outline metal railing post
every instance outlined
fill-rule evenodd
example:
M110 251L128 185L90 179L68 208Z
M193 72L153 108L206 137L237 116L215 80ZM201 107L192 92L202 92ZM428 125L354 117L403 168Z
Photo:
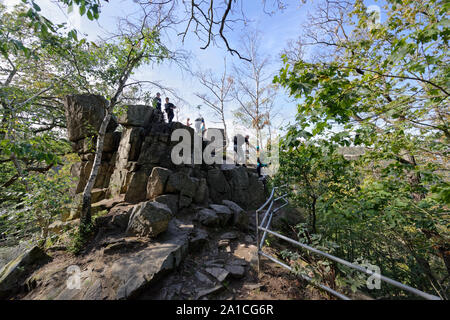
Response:
M259 279L260 271L260 262L259 245L259 213L257 209L256 212L255 216L256 228L256 237L257 255L257 275Z

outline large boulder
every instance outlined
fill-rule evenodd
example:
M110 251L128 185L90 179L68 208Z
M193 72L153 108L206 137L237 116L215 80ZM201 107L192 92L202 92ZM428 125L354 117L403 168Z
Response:
M130 105L124 106L122 112L118 118L118 123L125 126L144 127L148 126L151 117L154 110L151 106L141 105Z
M160 278L164 274L180 265L181 262L188 252L188 243L189 235L194 226L182 224L174 218L169 225L168 230L154 243L150 243L148 247L142 250L125 255L113 263L110 269L111 277L106 277L102 280L114 283L112 285L114 289L110 293L109 299L129 299L134 297L142 290L150 285L154 281Z
M233 214L232 223L240 229L242 230L246 230L248 226L249 221L249 217L247 213L238 205L232 201L228 200L224 200L221 202L231 210Z
M217 213L213 210L211 209L205 208L197 212L197 220L202 224L206 226L214 227L215 226L219 226L221 222L221 220Z
M171 174L167 182L166 191L170 193L179 192L183 195L192 198L195 196L198 185L199 180L188 176L189 175L185 172L180 171L175 173Z
M100 228L103 228L109 230L113 230L121 232L126 230L129 223L129 219L134 208L134 206L132 205L118 204L109 211L107 215L102 216L95 218L95 225Z
M107 103L106 99L101 96L95 95L67 95L65 101L65 110L67 122L67 127L68 137L70 141L75 142L89 136L93 136L97 134L105 114L105 110ZM112 116L107 128L107 132L113 132L117 126L116 118Z
M228 178L229 183L231 188L231 199L235 202L244 206L247 206L248 196L248 192L253 192L249 187L249 180L248 176L247 169L243 167L236 167L235 169L229 170L224 171Z
M211 204L210 207L213 211L214 210L219 217L221 226L224 226L229 222L231 221L233 214L230 209L226 206L225 205Z
M166 183L168 179L172 172L168 169L161 167L155 167L152 171L147 184L147 199L152 199L158 196L163 194L165 189Z
M41 248L34 246L24 252L4 266L0 271L0 299L4 298L19 291L20 290L27 275L37 266L43 263L47 262L51 259Z
M127 229L127 233L132 235L141 236L155 237L166 230L173 214L167 205L158 202L146 201L148 202L143 202L137 205L133 210L130 217Z
M131 175L130 181L125 194L125 202L135 203L143 201L147 198L147 184L149 177L149 170L145 169L147 168L143 168L136 172L132 172Z

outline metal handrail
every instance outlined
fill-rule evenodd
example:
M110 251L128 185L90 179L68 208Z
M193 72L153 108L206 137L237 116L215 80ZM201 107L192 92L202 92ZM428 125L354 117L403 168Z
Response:
M292 271L292 268L262 251L266 234L269 233L279 238L289 242L307 250L325 257L329 259L342 264L351 268L369 275L373 275L373 272L342 259L321 251L317 249L284 236L269 229L273 214L288 204L288 200L286 199L287 193L274 199L273 198L275 190L282 187L274 187L269 198L256 212L256 233L257 255L258 264L257 269L259 275L260 269L260 255L264 256L274 262ZM424 292L379 274L379 279L394 286L422 297L429 300L441 300L441 298ZM351 300L348 297L328 287L321 284L314 284L318 287L344 300ZM270 201L270 204L261 223L259 223L259 213ZM274 201L283 199L286 203L271 212ZM301 277L310 282L313 280L305 275L301 275ZM259 230L264 231L263 236L260 241L259 235ZM265 220L269 216L267 224L263 227Z

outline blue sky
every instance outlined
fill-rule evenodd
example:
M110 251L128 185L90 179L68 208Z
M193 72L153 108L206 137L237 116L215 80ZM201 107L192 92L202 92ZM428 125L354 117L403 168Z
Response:
M280 52L286 47L288 40L295 40L301 31L301 25L306 22L307 14L318 1L307 1L306 5L299 0L286 0L287 8L270 15L264 13L262 6L262 0L243 0L245 16L251 21L248 27L262 32L261 54L271 57L270 72L275 75L281 67ZM67 22L71 26L87 36L89 40L94 41L100 36L105 36L107 31L116 29L117 18L135 13L139 8L130 0L112 0L108 3L104 2L98 21L90 21L85 16L80 17L76 10L68 15L67 10L56 5L54 0L35 0L41 7L43 15L55 22ZM199 98L195 97L194 92L204 92L198 81L188 73L179 69L178 65L167 63L154 66L146 66L139 69L134 76L135 79L158 81L163 85L174 89L185 101L177 104L180 109L179 120L184 123L187 117L191 117L191 123L199 114L197 105L202 104ZM187 36L184 43L181 43L181 38L176 36L176 32L172 31L164 38L167 44L171 49L180 48L189 51L192 58L191 65L191 70L196 70L200 65L202 69L211 69L219 75L223 72L223 57L227 56L227 64L230 71L232 64L237 64L241 62L237 56L233 56L225 50L224 44L219 40L218 47L212 46L205 50L200 50L201 44L193 34ZM275 104L280 113L279 117L275 122L276 128L294 121L296 112L296 105L281 91ZM240 37L248 30L241 25L237 24L232 32L228 32L227 37L232 48L240 49ZM213 116L213 113L205 107L199 111L206 121L207 127L221 127ZM232 101L228 106L227 125L233 128L231 110L237 109L237 104ZM9 5L17 4L21 0L0 0ZM241 127L240 130L249 130Z

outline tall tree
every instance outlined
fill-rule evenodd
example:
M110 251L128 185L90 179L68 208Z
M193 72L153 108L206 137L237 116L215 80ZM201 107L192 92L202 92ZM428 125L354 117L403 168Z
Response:
M269 71L270 62L269 57L262 54L260 46L261 42L261 35L257 30L246 34L243 38L243 52L249 57L251 61L244 61L239 65L235 66L234 70L235 76L235 85L233 89L233 95L239 106L234 112L236 118L255 129L256 133L257 145L262 149L262 130L270 125L271 115L276 94L276 88L272 83L273 74Z
M231 96L234 79L228 74L227 67L226 58L224 58L224 63L223 72L218 80L212 70L200 71L195 74L201 84L207 91L207 93L195 93L195 95L203 101L207 107L213 110L216 116L218 116L224 127L224 134L226 143L225 148L227 148L229 141L228 136L228 132L225 118L226 106L231 100Z

